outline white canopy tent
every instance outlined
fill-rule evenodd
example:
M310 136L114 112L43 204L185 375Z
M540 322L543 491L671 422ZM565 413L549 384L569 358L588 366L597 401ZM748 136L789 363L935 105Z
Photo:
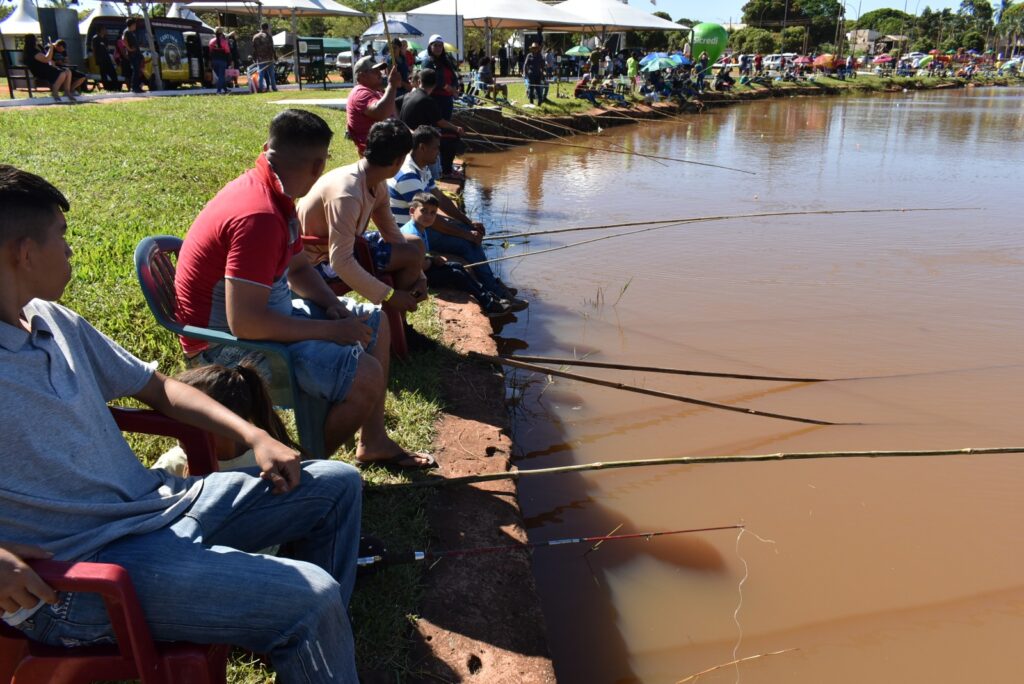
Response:
M227 2L203 1L186 3L189 9L196 10L235 13L243 12L256 14L260 16L286 16L291 18L291 34L296 37L296 43L293 47L294 68L297 82L301 90L297 21L297 16L341 16L364 17L369 15L331 0L266 0L259 2Z
M36 6L32 0L20 0L10 15L0 23L0 33L3 37L4 49L15 49L14 37L40 33L40 28Z
M125 5L106 1L104 0L83 19L79 24L79 34L85 37L88 33L88 29L92 20L98 17L127 17L128 13Z
M407 12L412 18L417 14L449 15L454 16L462 14L465 27L486 29L486 39L487 53L490 57L492 44L491 33L494 29L541 29L545 28L568 29L583 29L593 24L587 19L535 0L453 0L437 0L437 1Z
M586 30L604 33L611 31L640 30L688 30L689 27L665 20L639 8L624 4L618 0L566 0L555 5L554 7L569 14L585 17L588 23Z
M214 31L214 28L203 22L195 12L186 6L180 3L173 3L168 10L167 16L171 18L177 18L191 20L200 22L202 26L212 32Z

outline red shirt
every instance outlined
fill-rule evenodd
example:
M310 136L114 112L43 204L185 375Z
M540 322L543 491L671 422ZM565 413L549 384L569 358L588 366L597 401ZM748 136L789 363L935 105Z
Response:
M268 308L291 314L291 296L287 283L287 270L292 257L302 250L298 221L293 199L287 196L265 156L260 155L255 167L225 186L204 208L194 221L185 238L179 257L176 276L177 316L180 323L230 332L225 307L225 280L231 278L263 286L271 290ZM191 356L207 348L209 343L182 336L180 340L186 354Z
M365 110L381 99L383 93L359 84L351 91L346 103L347 126L349 134L361 151L365 147L370 129L375 122L365 115Z

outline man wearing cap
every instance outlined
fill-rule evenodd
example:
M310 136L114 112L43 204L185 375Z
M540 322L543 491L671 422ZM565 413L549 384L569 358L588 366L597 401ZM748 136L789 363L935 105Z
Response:
M370 129L374 123L395 116L396 112L395 100L398 89L401 85L401 76L397 68L392 67L386 81L383 72L388 66L384 63L377 64L371 54L361 58L353 67L353 75L357 84L348 97L346 106L348 135L355 142L360 156L364 153Z

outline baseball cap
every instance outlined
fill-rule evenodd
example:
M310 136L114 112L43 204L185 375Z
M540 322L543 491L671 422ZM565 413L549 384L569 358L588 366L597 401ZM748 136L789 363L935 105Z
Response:
M438 34L432 34L429 40L429 43L440 42L444 43L442 36Z
M376 68L386 68L386 62L377 63L374 57L369 55L359 59L353 67L353 75L357 76L362 73L369 71Z

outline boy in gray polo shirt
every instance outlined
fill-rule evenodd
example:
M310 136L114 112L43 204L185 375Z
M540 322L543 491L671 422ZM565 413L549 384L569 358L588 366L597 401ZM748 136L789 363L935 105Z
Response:
M63 195L41 177L0 164L0 419L5 435L0 444L0 548L25 556L115 563L127 567L156 640L234 644L270 656L280 682L356 681L352 637L346 611L353 584L359 533L361 479L352 467L329 461L300 463L298 454L200 392L159 374L56 301L71 278L64 212L70 208ZM143 467L128 447L105 405L109 400L130 395L169 416L252 447L259 468L183 479ZM38 577L10 580L11 553L0 553L0 602L5 620L35 639L60 646L110 642L113 635L101 600L93 595L54 595L41 589ZM261 557L256 550L289 541L293 558Z

